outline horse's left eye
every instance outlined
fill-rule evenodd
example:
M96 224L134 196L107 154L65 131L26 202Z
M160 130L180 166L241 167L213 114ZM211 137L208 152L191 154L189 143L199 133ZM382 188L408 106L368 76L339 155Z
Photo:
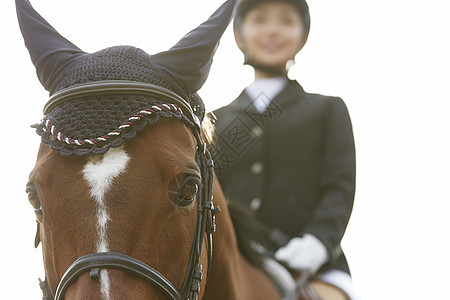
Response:
M199 187L197 183L193 181L189 182L188 182L182 186L181 194L185 200L191 201L194 200L194 199L198 192Z
M34 185L29 184L26 188L26 192L28 196L28 199L30 203L33 207L36 215L37 220L40 221L42 218L43 213L42 211L42 207L38 194Z
M172 194L171 197L174 204L179 207L186 207L190 205L194 202L198 192L200 184L198 178L191 176L184 176L176 178L175 182L176 182L175 186L170 194Z

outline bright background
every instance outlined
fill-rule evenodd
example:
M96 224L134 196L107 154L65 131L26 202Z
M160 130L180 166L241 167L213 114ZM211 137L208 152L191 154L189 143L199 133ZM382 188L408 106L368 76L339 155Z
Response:
M309 41L297 58L297 63L290 73L309 92L341 96L346 102L352 118L357 148L357 191L354 209L343 243L353 274L355 287L365 300L394 299L450 299L449 277L450 257L450 139L450 10L448 0L378 0L309 0L312 18L312 26ZM13 1L0 1L1 38L0 77L2 96L0 111L2 120L1 175L0 186L1 196L0 299L41 299L36 277L44 277L40 248L33 249L35 227L34 214L24 191L29 171L33 166L40 139L29 126L39 121L48 95L40 85L18 29ZM32 4L61 33L85 51L91 52L115 45L130 44L154 53L167 49L186 33L204 20L221 4L222 0L163 1L141 0L33 0ZM228 30L224 36L208 81L200 92L209 110L225 105L237 96L244 87L252 81L251 68L242 66L243 58L234 43L232 31Z

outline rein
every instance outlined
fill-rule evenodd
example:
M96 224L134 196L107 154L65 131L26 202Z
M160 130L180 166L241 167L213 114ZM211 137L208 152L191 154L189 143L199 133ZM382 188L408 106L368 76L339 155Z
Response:
M212 201L213 171L214 166L210 153L206 148L206 144L202 142L200 130L200 120L194 113L190 104L179 95L163 87L147 83L128 81L101 81L74 86L62 90L52 96L44 107L44 114L48 114L56 105L72 99L93 95L116 94L134 94L155 97L181 109L183 115L195 126L189 126L197 142L197 149L196 156L201 172L202 186L196 197L197 207L197 217L194 238L191 248L187 271L180 291L169 280L155 269L141 261L122 253L112 252L90 253L79 258L66 270L59 283L55 295L51 295L47 280L40 283L44 296L44 300L57 300L64 299L64 293L73 281L81 274L89 271L91 279L99 279L100 268L111 268L123 270L145 279L160 289L169 299L178 300L197 300L200 290L200 283L203 276L202 267L200 260L203 242L206 236L208 261L207 274L209 271L212 258L212 234L215 230L215 214L220 213L220 207L214 208Z

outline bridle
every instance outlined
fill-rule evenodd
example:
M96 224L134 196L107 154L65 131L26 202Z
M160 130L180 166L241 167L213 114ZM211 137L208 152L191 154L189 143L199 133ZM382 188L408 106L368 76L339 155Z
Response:
M194 113L190 104L180 96L170 90L154 84L129 81L112 81L102 81L78 85L60 91L52 96L44 107L44 114L50 112L56 105L69 100L88 96L110 94L132 94L150 96L179 107L186 118L192 123L190 127L197 143L197 150L196 154L202 178L202 186L196 197L197 207L197 217L194 238L191 248L187 271L180 290L179 290L164 276L152 267L139 260L122 253L112 252L106 252L87 254L77 259L66 271L59 282L55 295L51 295L47 280L40 283L44 295L43 300L57 300L64 299L64 293L69 286L80 274L89 271L91 279L98 279L101 268L112 268L124 270L147 280L160 289L169 299L178 300L186 299L197 300L200 290L200 285L203 275L200 259L203 243L205 236L207 241L208 273L210 268L212 257L212 234L215 230L215 215L220 211L219 207L214 208L212 201L213 169L214 168L210 153L206 148L206 144L202 142L200 128L200 120ZM35 245L39 244L39 224Z

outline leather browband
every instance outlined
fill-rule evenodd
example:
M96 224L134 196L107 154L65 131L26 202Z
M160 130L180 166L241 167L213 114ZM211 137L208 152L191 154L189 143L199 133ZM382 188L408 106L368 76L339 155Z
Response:
M170 90L160 86L148 83L131 81L113 80L106 81L99 81L72 86L61 90L52 95L44 107L44 115L48 114L57 105L72 99L82 99L82 97L112 94L133 94L154 97L176 105L182 110L186 117L200 129L200 120L194 113L189 103L182 97Z

